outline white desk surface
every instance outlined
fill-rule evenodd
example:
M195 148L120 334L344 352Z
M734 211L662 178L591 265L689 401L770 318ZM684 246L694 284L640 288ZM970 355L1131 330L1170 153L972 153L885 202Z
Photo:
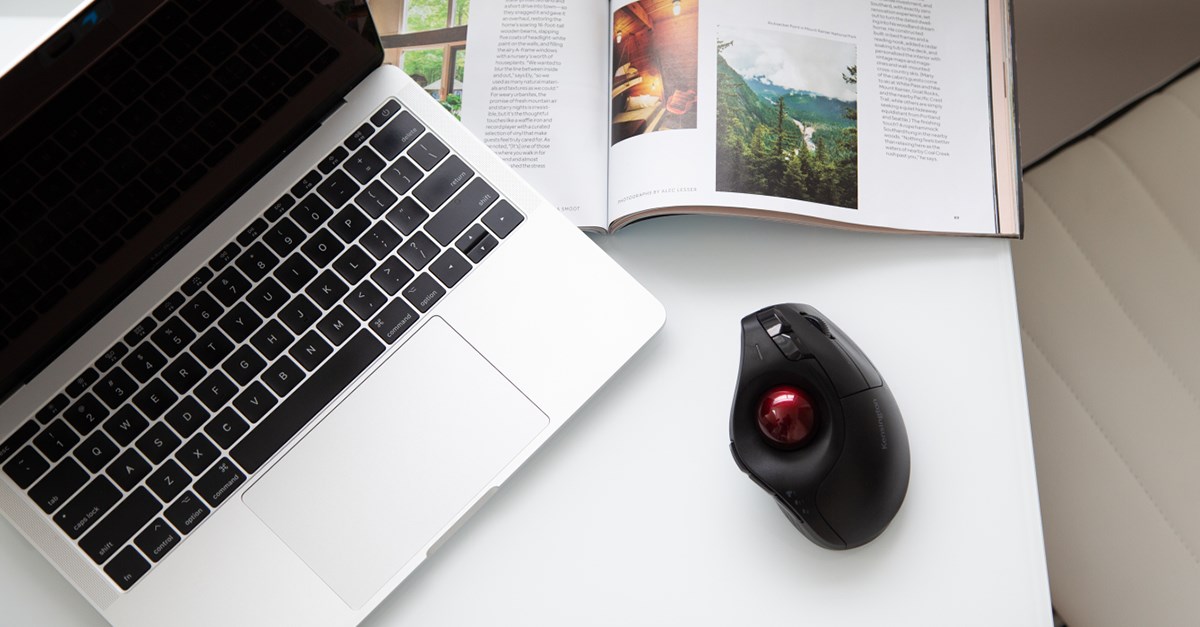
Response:
M598 242L662 301L669 312L666 327L440 551L368 618L367 625L603 625L736 624L1049 626L1051 614L1009 249L1007 241L857 234L737 219L677 217L642 223ZM889 382L904 415L913 454L909 496L887 532L865 547L840 553L820 549L799 535L768 496L736 469L728 450L728 418L739 358L739 319L755 309L782 301L814 304L854 337ZM0 524L0 623L17 625L99 625L105 622L6 521ZM35 15L14 19L16 9L0 7L0 66L74 5L60 0L29 8Z

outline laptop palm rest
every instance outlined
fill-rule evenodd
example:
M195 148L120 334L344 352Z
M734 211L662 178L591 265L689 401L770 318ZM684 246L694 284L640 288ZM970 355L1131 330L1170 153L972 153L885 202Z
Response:
M362 383L242 498L249 508L354 610L361 607L463 510L493 485L492 480L548 423L548 418L442 319L436 316Z

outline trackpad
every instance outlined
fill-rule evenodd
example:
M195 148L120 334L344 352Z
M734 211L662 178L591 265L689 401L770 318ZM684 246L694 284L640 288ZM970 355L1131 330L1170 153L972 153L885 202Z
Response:
M245 503L352 608L360 608L396 573L474 500L494 484L490 481L547 425L549 419L441 318L433 318L409 340L243 496Z

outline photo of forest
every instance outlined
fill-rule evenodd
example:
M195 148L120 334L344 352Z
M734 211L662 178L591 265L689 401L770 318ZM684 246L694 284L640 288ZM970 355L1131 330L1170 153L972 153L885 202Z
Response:
M716 132L716 190L796 199L851 209L858 208L857 77L856 45L843 42L774 30L723 27L719 31L717 47L718 81Z

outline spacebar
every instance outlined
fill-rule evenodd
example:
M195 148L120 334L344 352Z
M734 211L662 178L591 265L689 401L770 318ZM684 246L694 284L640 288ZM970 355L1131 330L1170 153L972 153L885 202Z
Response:
M302 429L384 351L385 347L368 330L363 329L333 355L270 414L263 419L229 454L247 473L254 473L295 435Z

